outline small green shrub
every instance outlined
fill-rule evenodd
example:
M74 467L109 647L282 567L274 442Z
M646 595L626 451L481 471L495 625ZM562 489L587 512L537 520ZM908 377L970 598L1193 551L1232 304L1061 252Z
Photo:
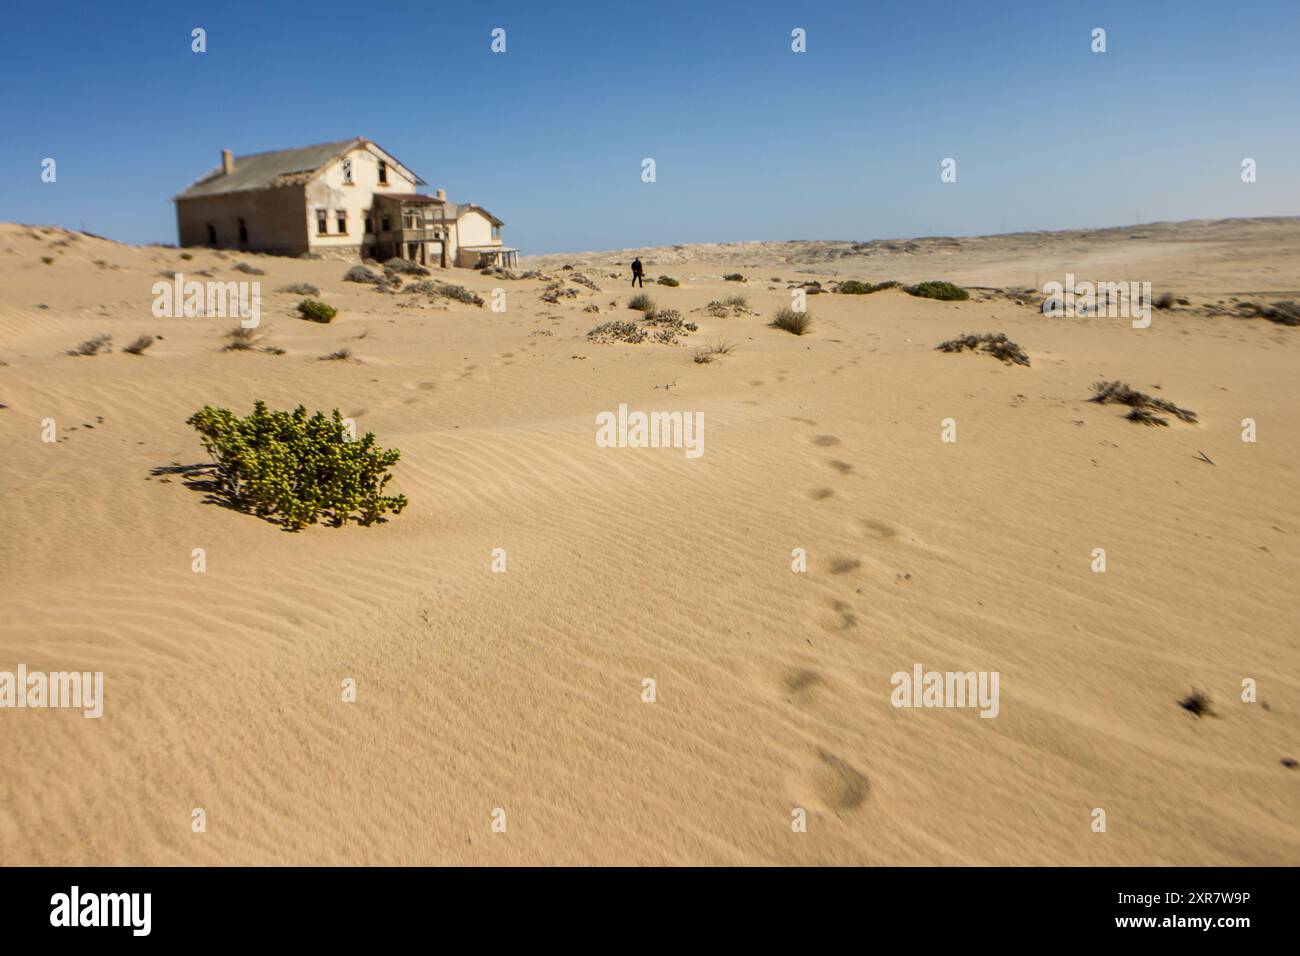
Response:
M48 265L54 263L54 258L49 256L42 256L41 260L44 264Z
M632 297L628 304L628 308L650 314L656 313L656 306L654 300L648 295L641 293Z
M724 276L725 281L743 282L747 281L742 273L732 273Z
M898 281L889 280L874 285L868 282L850 279L840 283L835 291L841 294L869 294L898 286Z
M180 259L188 261L193 259L193 255L187 252L180 253Z
M775 315L769 326L801 336L809 331L812 321L811 315L806 312L796 311L788 307L783 307Z
M680 282L674 278L666 275L662 275L656 280L658 284L670 287L676 287L680 286Z
M304 319L320 323L330 323L337 314L336 308L318 300L304 299L297 306L298 311Z
M328 416L319 411L309 417L301 404L292 412L269 410L265 402L257 400L251 414L243 419L228 409L205 406L186 421L198 431L205 449L213 456L219 493L241 508L264 517L277 518L292 531L314 523L322 516L337 528L352 518L365 526L380 520L386 512L400 513L408 502L405 495L388 496L381 493L391 477L387 470L400 460L400 450L377 448L372 432L359 439L350 439L348 427L337 408Z
M969 295L966 290L949 282L936 280L924 282L906 288L907 292L914 296L946 301L960 301L969 299Z

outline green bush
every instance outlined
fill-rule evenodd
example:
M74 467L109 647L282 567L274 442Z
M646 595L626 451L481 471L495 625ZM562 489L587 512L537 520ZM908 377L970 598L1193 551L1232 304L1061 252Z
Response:
M836 292L843 294L869 294L874 290L870 283L866 283L856 280L846 280L838 285Z
M628 304L628 308L648 314L654 314L656 310L656 306L654 300L648 295L641 293L631 298Z
M670 287L678 287L681 283L674 278L666 275L660 275L657 280L658 284Z
M724 280L729 281L743 282L747 281L742 273L732 273L724 276Z
M249 417L241 418L228 409L206 406L186 420L199 432L204 447L214 458L219 493L240 507L264 517L277 517L292 531L314 523L322 516L338 527L351 518L370 526L387 512L400 513L407 503L406 495L388 496L381 494L391 476L387 470L400 459L400 450L377 448L373 434L349 441L348 427L336 408L329 417L319 411L309 417L301 404L292 412L272 411L259 399Z
M336 308L320 301L311 299L303 299L296 308L304 319L320 323L329 323L337 314Z
M946 281L926 281L913 286L907 287L906 291L911 295L921 297L947 301L956 301L967 300L969 296L968 292L964 289Z

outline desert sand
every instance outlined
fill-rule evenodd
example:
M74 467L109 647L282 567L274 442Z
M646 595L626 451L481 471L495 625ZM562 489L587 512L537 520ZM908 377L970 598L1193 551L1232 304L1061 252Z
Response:
M104 716L61 710L0 709L0 862L7 864L1120 864L1297 864L1300 856L1300 731L1300 496L1300 329L1233 314L1235 302L1300 298L1300 219L1150 224L1113 230L883 243L753 243L539 257L523 262L577 292L542 302L549 281L434 270L485 297L505 288L507 311L341 281L347 263L126 245L52 228L0 225L0 484L6 517L0 543L0 669L104 671ZM299 531L208 502L174 468L207 460L186 417L207 403L247 412L258 397L279 408L338 409L402 454L392 486L412 503L386 524ZM1139 331L1116 319L1055 319L993 290L1063 281L1066 276L1144 280L1187 300ZM152 285L160 276L202 270L222 280L261 280L264 342L285 352L221 351L231 319L152 317ZM1000 673L1000 713L892 707L890 676L923 667ZM595 415L619 407L704 413L706 452L596 447ZM680 345L590 343L588 329L630 313L627 264L639 252L648 269L647 294L700 327ZM794 281L946 279L974 289L970 302L935 302L898 291L809 295L812 332L800 337L767 326ZM1199 421L1149 428L1087 398L1100 380L1120 380L1196 411ZM961 333L1004 332L1030 354L1029 368L934 346ZM300 321L282 284L313 282L341 314L329 325ZM66 351L97 334L112 334L111 353L72 357ZM1177 703L1194 688L1210 694L1214 713L1198 717ZM718 318L705 305L741 293L748 311ZM726 339L734 350L703 365L695 349ZM141 356L121 349L141 333L158 337ZM1242 442L1242 419L1257 421L1258 441ZM807 550L807 573L791 572L795 548ZM56 420L58 442L41 441L43 419ZM1106 549L1107 572L1093 573L1093 549ZM1241 701L1244 679L1257 681L1258 700ZM344 679L356 680L357 702L341 700ZM206 811L206 832L192 832L193 809Z

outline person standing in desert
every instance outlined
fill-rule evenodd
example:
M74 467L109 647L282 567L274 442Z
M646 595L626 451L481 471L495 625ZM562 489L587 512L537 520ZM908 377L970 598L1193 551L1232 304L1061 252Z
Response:
M631 264L632 272L632 284L635 288L638 284L643 288L644 287L643 278L643 266L639 258L635 258Z

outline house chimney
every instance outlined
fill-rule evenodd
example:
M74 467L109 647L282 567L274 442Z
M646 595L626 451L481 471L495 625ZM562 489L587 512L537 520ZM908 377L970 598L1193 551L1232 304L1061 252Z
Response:
M224 175L232 175L234 167L234 158L231 150L227 149L222 149L222 169Z
M441 201L445 201L446 197L445 189L436 189L436 198Z

